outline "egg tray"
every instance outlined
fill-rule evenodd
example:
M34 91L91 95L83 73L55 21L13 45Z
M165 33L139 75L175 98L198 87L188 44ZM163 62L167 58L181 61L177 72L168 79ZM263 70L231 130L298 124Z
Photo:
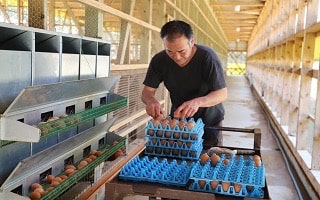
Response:
M153 142L149 140L146 144L145 153L147 155L176 158L184 160L194 160L194 161L198 160L201 153L203 149L203 139L202 139L198 141L198 142L190 144L190 148L184 141L180 148L176 142L171 146L167 140L163 146L159 141L155 144L153 144Z
M221 158L216 165L212 167L210 159L203 165L198 161L193 168L191 172L190 179L192 183L190 184L189 189L190 190L205 192L244 197L264 198L265 176L265 168L263 163L258 167L256 167L251 155L245 160L243 155L237 156L230 156L228 165L223 163L226 158L225 154L220 155ZM211 187L214 182L216 186ZM239 186L241 187L239 190Z
M119 174L119 179L126 180L136 181L138 182L143 181L159 183L167 185L182 186L186 186L190 176L191 170L195 162L189 163L185 161L178 162L177 160L173 159L169 161L167 158L159 159L156 157L143 156L141 157L137 156L132 160L124 166L122 168Z
M41 197L41 200L50 200L55 199L57 198L74 185L79 182L82 178L87 176L90 173L99 165L104 162L115 153L119 150L126 147L125 146L126 142L126 138L125 138L113 133L108 133L107 136L107 141L108 145L105 149L101 150L102 152L103 153L91 162L86 165L79 170L78 170L63 181L58 185ZM44 189L49 187L48 183L43 185ZM74 163L76 167L78 165L80 161L78 163ZM117 141L117 143L114 142Z
M178 125L174 126L172 129L168 123L163 129L161 123L157 126L156 127L153 125L153 121L149 121L145 130L145 133L146 137L156 137L160 139L164 138L166 139L170 139L179 140L187 142L192 142L197 141L202 138L202 137L204 133L204 124L200 118L195 122L195 123L194 127L190 130L185 125L183 129L180 129ZM188 122L190 121L194 121L194 119L190 118Z

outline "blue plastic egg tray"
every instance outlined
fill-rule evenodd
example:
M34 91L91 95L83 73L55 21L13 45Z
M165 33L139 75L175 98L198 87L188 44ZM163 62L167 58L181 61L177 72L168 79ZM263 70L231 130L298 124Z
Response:
M264 198L265 176L265 168L263 163L257 168L251 156L245 159L243 155L237 156L233 156L226 158L226 154L222 154L216 166L211 166L210 158L203 166L199 160L194 166L191 172L190 177L191 183L188 190L191 190L205 192L244 197ZM224 164L225 159L229 160L229 164Z
M204 132L204 124L200 118L195 122L193 118L190 118L188 122L192 121L196 123L195 124L194 126L190 131L187 126L184 126L181 130L177 124L175 127L171 128L169 124L168 124L163 128L161 124L161 123L157 125L159 126L154 127L153 122L153 120L149 121L146 130L145 134L148 138L149 136L153 137L156 137L160 139L163 138L167 139L180 140L186 142L195 142L199 141L202 137Z
M163 184L168 185L182 186L186 186L190 176L191 170L194 164L194 162L188 164L186 161L182 161L179 163L174 159L169 161L165 158L161 159L161 160L156 157L152 158L152 157L145 156L141 157L137 156L132 160L124 166L122 168L119 174L119 178L123 180L140 181L154 182Z
M146 144L145 153L147 155L160 156L165 157L178 158L184 160L194 160L194 161L198 160L203 148L203 139L202 139L195 143L181 142L180 146L177 141L168 141L166 139L150 138ZM174 142L171 146L170 142ZM157 139L157 142L152 141ZM166 140L166 141L162 142L162 140Z
M201 119L197 119L196 123L192 117L187 123L191 121L195 123L194 127L190 130L188 129L187 125L180 129L178 124L174 127L171 128L169 124L164 127L163 128L161 123L155 127L152 119L148 124L146 128L145 134L148 141L146 145L145 154L148 155L168 157L174 158L178 158L184 160L198 160L199 157L203 148L202 144L203 140L202 138L204 131L204 125Z

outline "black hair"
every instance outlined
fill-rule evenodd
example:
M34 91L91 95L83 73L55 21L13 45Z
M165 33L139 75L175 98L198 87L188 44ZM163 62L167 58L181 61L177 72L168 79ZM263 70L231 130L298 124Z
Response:
M160 32L160 36L162 39L166 37L170 38L168 39L173 39L178 36L183 35L184 35L190 40L193 36L193 31L190 25L187 23L183 21L179 20L172 20L174 21L170 21L163 25Z

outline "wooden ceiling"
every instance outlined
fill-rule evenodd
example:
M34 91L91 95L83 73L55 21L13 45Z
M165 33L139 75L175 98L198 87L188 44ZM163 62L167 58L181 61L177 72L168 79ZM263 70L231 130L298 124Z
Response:
M216 0L211 2L212 9L214 12L221 26L224 31L229 42L248 42L249 39L252 33L252 31L257 22L257 20L264 6L265 1L261 0Z

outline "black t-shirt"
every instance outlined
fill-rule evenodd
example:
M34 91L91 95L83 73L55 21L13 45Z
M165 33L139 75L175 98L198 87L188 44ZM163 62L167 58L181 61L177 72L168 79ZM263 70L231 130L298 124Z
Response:
M201 45L196 45L197 49L196 53L190 61L185 67L179 67L167 54L164 50L156 54L151 61L143 84L156 89L162 81L169 92L172 104L171 115L173 114L174 110L180 106L184 102L194 98L206 95L212 91L221 89L226 87L226 83L224 77L223 69L216 53L208 47ZM194 116L195 119L201 118L206 125L213 125L224 119L224 109L222 103L215 106L206 108L201 107Z

